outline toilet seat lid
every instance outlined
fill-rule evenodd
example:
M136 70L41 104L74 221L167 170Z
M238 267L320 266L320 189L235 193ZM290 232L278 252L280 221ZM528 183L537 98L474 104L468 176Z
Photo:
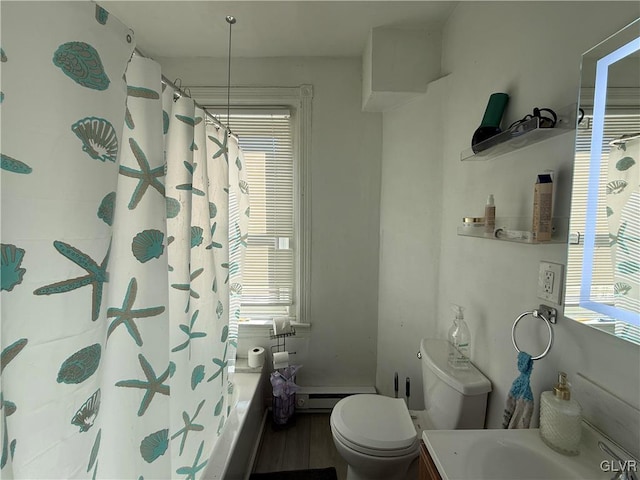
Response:
M368 451L393 452L400 454L413 449L416 444L417 434L409 413L403 399L393 398L380 395L367 394L351 395L343 399L335 406L331 415L331 424L341 436L355 446L359 446Z

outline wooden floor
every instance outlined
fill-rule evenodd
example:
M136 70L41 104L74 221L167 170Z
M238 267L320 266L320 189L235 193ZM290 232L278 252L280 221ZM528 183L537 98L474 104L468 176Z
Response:
M330 413L296 413L295 423L287 428L283 429L276 429L271 425L270 417L266 423L253 471L257 473L318 468L336 467L339 480L346 480L347 465L335 448L331 434L329 418Z

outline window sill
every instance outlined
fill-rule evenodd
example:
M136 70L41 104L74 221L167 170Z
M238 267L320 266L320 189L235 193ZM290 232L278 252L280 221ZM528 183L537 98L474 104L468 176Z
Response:
M239 333L239 337L248 336L263 336L267 337L270 336L273 324L271 320L250 320L238 322ZM290 323L296 330L297 334L308 332L311 328L311 323L294 322L296 321Z

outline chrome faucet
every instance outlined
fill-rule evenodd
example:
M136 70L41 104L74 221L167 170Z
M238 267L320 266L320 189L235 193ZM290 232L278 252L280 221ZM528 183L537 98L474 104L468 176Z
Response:
M605 444L599 440L598 445L601 450L611 456L618 465L618 469L614 468L613 467L614 462L611 462L612 468L609 471L616 473L610 480L639 480L635 472L639 466L637 460L630 460L624 461ZM604 469L605 461L600 466Z

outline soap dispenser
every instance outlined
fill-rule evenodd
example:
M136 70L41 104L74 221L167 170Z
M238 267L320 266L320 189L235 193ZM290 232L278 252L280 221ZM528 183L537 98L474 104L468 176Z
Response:
M449 345L448 362L450 366L456 369L468 369L470 362L471 335L468 327L464 320L463 312L464 308L452 303L451 307L455 314L453 324L450 328L448 334Z
M559 371L557 384L552 391L542 392L540 404L540 435L545 444L557 452L567 455L578 455L579 447L581 436L581 406L575 399L571 399L570 386L568 382L566 373Z

